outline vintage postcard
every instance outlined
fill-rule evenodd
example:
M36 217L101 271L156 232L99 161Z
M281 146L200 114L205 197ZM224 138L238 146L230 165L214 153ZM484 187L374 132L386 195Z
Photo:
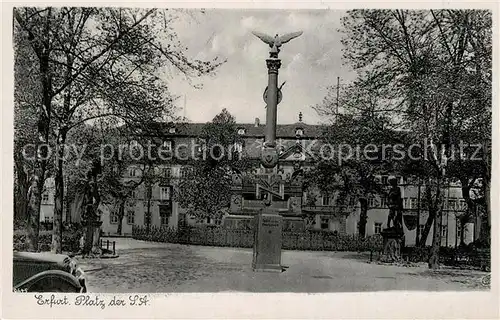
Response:
M3 4L3 89L4 112L2 205L2 305L4 318L452 318L498 318L498 218L496 134L498 91L498 12L493 4L475 3L405 4L328 3L258 4L251 2L120 4L49 3Z

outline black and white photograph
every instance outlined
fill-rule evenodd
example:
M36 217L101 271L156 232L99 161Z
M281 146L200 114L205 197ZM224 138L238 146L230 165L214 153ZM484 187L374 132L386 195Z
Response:
M492 284L492 236L498 228L492 224L492 191L493 40L496 33L491 9L446 8L432 9L299 9L136 7L129 5L108 7L39 5L12 8L12 44L12 67L13 102L13 134L12 175L4 184L12 193L12 212L5 211L2 219L12 219L12 289L13 293L77 293L83 298L90 294L269 293L490 292ZM137 295L135 304L147 303L147 296Z

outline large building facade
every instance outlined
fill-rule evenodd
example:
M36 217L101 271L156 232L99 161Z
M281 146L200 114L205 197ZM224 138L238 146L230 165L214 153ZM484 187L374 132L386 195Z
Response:
M175 201L173 196L178 180L190 169L180 161L157 166L156 172L163 177L162 182L152 186L149 202L144 184L137 186L127 203L121 229L124 236L131 235L134 225L143 226L148 223L148 216L152 226L177 228L182 218L190 225L224 225L224 219L206 219L201 221L187 215L185 210ZM293 231L292 221L304 220L304 227L344 234L357 234L360 215L360 208L356 198L348 199L342 207L336 206L338 194L325 194L315 190L301 190L285 182L282 201L276 201L277 211L284 211ZM321 145L321 126L304 124L300 115L297 123L277 126L277 140L280 152L279 168L269 169L258 167L251 174L255 176L268 176L279 171L284 180L290 181L298 168L305 169L312 167L316 160L314 154ZM459 219L466 209L459 185L449 185L445 189L441 236L443 246L457 246L462 236L467 244L475 238L473 223L467 223L462 231ZM176 151L177 155L189 157L190 152L202 152L200 145L200 137L204 124L192 123L158 125L155 141L167 148ZM429 214L420 206L423 187L403 177L397 177L403 197L405 244L414 245L417 239L417 231L421 234ZM253 124L237 124L237 130L243 142L233 146L245 157L258 160L264 137L265 127L257 118ZM231 216L251 217L262 204L254 184L242 182L231 200ZM384 196L369 197L366 230L367 235L379 234L386 226L389 210ZM102 229L104 235L116 235L119 222L116 208L106 205L100 205ZM48 187L42 198L42 208L41 221L51 221L53 214L53 188ZM139 180L141 171L138 167L130 166L125 174L124 180ZM64 220L79 221L75 204L72 204ZM427 244L432 244L432 229L427 239ZM379 176L380 183L385 183L388 176Z

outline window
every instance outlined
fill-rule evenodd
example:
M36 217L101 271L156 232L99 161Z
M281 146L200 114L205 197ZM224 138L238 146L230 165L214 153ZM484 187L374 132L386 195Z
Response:
M172 174L171 169L172 168L162 168L161 175L165 178L170 178Z
M167 186L165 187L161 187L160 190L160 199L163 200L171 200L171 186Z
M160 215L160 221L161 225L168 225L169 221L169 216L165 215Z
M110 215L110 223L113 224L117 224L118 222L118 216L115 212L111 212Z
M387 207L387 202L386 197L382 197L380 198L381 204L380 202L380 207L384 208Z
M325 206L329 206L331 201L331 198L327 195L323 195L322 198L322 205Z
M188 175L190 171L190 168L186 167L182 167L180 170L180 175L182 178L186 178Z
M409 209L409 198L404 198L403 201L403 208L407 209L408 207Z
M171 205L159 205L159 207L160 221L161 225L168 225L169 223L169 219L171 215L172 211Z
M129 171L129 176L131 177L135 177L136 175L136 169L134 168L130 168Z
M243 144L241 143L235 143L233 146L233 151L236 152L241 153L243 150Z
M169 127L169 133L174 134L172 133L176 133L176 128L175 127L171 127L170 129Z
M44 217L44 219L45 223L49 223L50 222L50 218L48 216Z
M329 219L327 218L321 218L320 223L321 230L322 229L329 229Z
M47 193L43 193L42 196L42 201L44 202L48 202L49 200L49 194Z
M457 204L457 200L453 198L450 198L448 201L448 209L451 210L456 210Z
M417 209L418 205L417 202L417 198L410 198L410 208L413 209Z
M303 136L304 132L304 130L300 128L297 128L295 132L296 136Z
M128 210L127 213L127 224L134 224L135 222L135 212L132 210Z
M239 136L240 135L244 135L245 133L245 129L243 128L239 128L238 131Z
M136 199L137 197L137 191L135 190L134 189L131 193L131 197L132 199Z
M163 141L163 142L162 146L164 150L171 151L172 149L172 141L168 140L167 140Z
M374 197L372 195L370 198L369 196L368 202L368 206L369 208L373 208L376 207L376 202Z
M382 223L378 222L375 222L374 225L374 233L376 234L380 234L382 229Z

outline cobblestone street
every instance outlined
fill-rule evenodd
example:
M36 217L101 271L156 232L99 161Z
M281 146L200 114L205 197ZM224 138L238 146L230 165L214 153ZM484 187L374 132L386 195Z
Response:
M459 290L489 290L480 282L488 273L470 270L443 269L436 271L429 270L426 265L411 267L380 265L376 263L369 263L369 257L363 254L344 252L326 252L282 251L282 264L288 267L286 271L281 273L256 273L251 270L252 250L235 248L191 246L162 243L153 243L123 238L115 239L118 258L111 259L79 260L85 270L89 292L117 293L130 292L206 292L229 291L258 292L348 292L394 290L429 290L436 291Z

